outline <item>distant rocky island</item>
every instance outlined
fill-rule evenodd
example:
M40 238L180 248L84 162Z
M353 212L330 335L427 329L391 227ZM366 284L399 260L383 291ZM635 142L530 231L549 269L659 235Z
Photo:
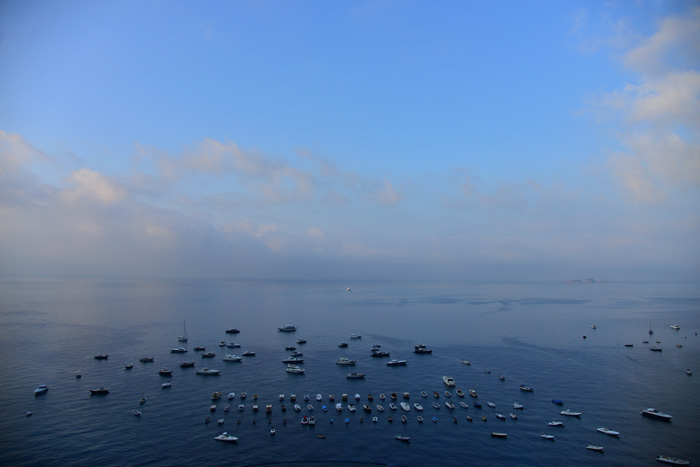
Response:
M587 284L601 283L605 283L609 282L605 279L599 279L597 280L593 278L582 279L572 279L563 281L563 283L570 284Z

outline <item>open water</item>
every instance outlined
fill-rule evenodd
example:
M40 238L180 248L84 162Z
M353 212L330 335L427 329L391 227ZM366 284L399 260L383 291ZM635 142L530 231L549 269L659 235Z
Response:
M700 299L697 283L619 283L595 284L525 283L426 283L244 282L3 280L0 284L0 459L2 465L397 465L656 465L655 457L661 453L700 463ZM379 393L406 392L425 407L420 425L412 408L404 425L399 413L376 412ZM443 375L451 375L462 390L477 389L482 407L461 408L452 388L455 411L445 408ZM280 412L280 395L311 396L316 427L300 426L301 413ZM285 373L285 348L302 337L309 342L297 346L304 355L305 376ZM357 413L337 413L327 397L360 394ZM370 358L370 347L376 344L408 364L404 367L386 367L387 359ZM219 377L199 376L178 364L185 360L222 370ZM653 407L673 415L671 424L640 416L640 408ZM171 354L183 329L187 323L189 353ZM223 355L248 350L258 353L240 363L222 362ZM220 443L212 439L224 430L240 438L237 444ZM213 360L202 359L193 349L197 344L217 353ZM419 392L440 391L439 411ZM341 355L357 360L355 369L334 364ZM372 415L361 412L369 392L375 396ZM213 391L224 391L214 414L209 413ZM411 353L419 342L434 350L431 356ZM89 389L103 385L111 390L108 396L91 396ZM223 413L226 393L236 392L230 413ZM596 432L598 426L622 432L618 439ZM584 413L580 418L567 418L558 413L567 408ZM245 412L237 412L240 392L248 392ZM346 380L349 370L368 374L365 380ZM34 398L33 391L40 383L49 385L48 393ZM296 334L276 331L285 324L300 325ZM260 413L252 413L252 394L259 394ZM241 343L241 349L219 348L221 341ZM157 375L160 367L174 370L171 379ZM586 450L588 443L604 446L604 453ZM564 420L565 428L547 427L550 420ZM394 440L396 434L409 435L410 445ZM154 355L155 363L139 363L142 355ZM519 391L520 383L534 387L532 394ZM491 438L492 431L508 433L507 439ZM540 438L542 431L556 435L553 442ZM238 335L224 334L231 326L242 330ZM274 404L271 416L263 412L266 403ZM108 353L109 360L94 360L97 353ZM513 411L513 402L525 404L525 410ZM551 403L552 398L564 400L563 408ZM173 383L169 390L160 387L167 379ZM131 412L139 407L144 416L137 418ZM663 352L650 352L652 345L662 346ZM324 395L322 404L313 400L317 393ZM506 421L497 420L495 412L504 413ZM350 333L362 334L362 339L350 339ZM507 418L516 411L518 420Z

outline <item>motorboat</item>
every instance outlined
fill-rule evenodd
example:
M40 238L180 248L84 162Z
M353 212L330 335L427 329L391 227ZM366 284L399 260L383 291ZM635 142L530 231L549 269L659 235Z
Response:
M646 409L642 409L641 412L642 415L658 419L667 421L671 421L672 417L670 414L663 413L653 408L648 408Z
M410 436L398 435L399 434L395 435L395 439L403 442L410 443Z
M466 360L462 360L461 363L465 365L469 365L471 364L470 361Z
M501 374L498 375L499 379L499 380L504 381L505 381L505 377Z
M307 340L305 339L299 339L295 342L298 344L306 344L307 342Z
M226 404L224 408L224 412L229 412L230 410L230 405L228 404Z
M276 430L273 426L273 428L271 428L270 433L271 436L274 436L276 434Z
M289 364L288 363L286 370L286 372L293 374L304 374L306 370L302 368L297 365Z
M201 375L218 375L220 374L220 370L214 369L204 368L196 371L196 374Z
M147 399L146 397L142 397L139 401L140 406L141 405L146 404L144 403L148 400Z
M422 405L418 403L414 403L413 405L415 410L419 411L423 411L424 410Z
M162 389L166 389L172 387L172 383L168 382L164 383L161 386Z
M218 345L220 346L218 347L222 347L226 346L226 342L224 341L220 341Z
M103 387L99 387L101 388L94 389L90 389L91 396L92 395L104 395L109 394L109 390Z
M293 357L301 357L303 356L303 352L293 351L291 355Z
M410 412L410 406L409 404L405 402L401 402L400 405L403 410L408 412L409 410Z
M241 400L245 400L247 396L247 393L246 392L242 392L240 395Z
M206 347L202 346L195 346L193 350L196 351L205 351L206 349Z
M134 410L133 413L137 418L142 416L142 412L138 410Z
M518 419L518 416L515 414L511 412L509 415L511 419L516 420Z
M624 344L625 347L632 347L635 345L631 344Z
M336 402L335 407L338 412L342 412L342 403L337 403Z
M349 379L364 379L366 375L361 373L354 373L354 372L346 375L346 378Z
M215 353L213 352L207 352L202 354L201 353L201 358L213 358L215 357Z
M161 368L158 373L159 375L168 377L172 376L172 370Z
M351 412L356 412L356 408L354 404L350 403L349 405L348 403L348 410Z
M253 412L257 412L259 411L259 407L258 404L253 404L252 408Z
M658 455L656 459L657 461L670 464L679 465L689 465L689 461L669 456L662 455Z
M598 427L600 428L597 428L597 431L607 435L616 437L620 435L620 432L606 428L602 427Z
M179 348L174 348L170 349L170 352L173 353L185 353L189 351L186 348L182 347L177 347Z
M472 389L469 390L469 395L472 397L477 398L478 396L478 394L476 390Z
M456 393L458 397L464 397L465 395L465 393L461 390L463 389L458 389Z
M40 385L34 390L34 395L36 396L47 393L48 391L48 386L44 384Z
M455 381L452 377L448 376L443 376L443 383L449 387L453 387L456 385Z
M479 403L475 403L477 402L473 403L473 406L478 409L481 409L482 407L483 406Z
M241 346L242 345L237 343L231 342L230 342L225 346L228 348L240 348Z
M557 405L561 405L559 406L563 405L563 401L562 401L558 399L552 399L552 403L556 404Z
M423 423L424 420L422 416L418 415L417 418L418 423Z
M345 342L341 342L338 346L340 348L346 348L350 345L349 344Z
M195 366L195 362L193 361L185 361L181 363L180 366L182 368L194 367Z
M223 433L213 438L216 439L214 440L225 442L229 442L233 443L237 442L238 438L232 435L230 435L226 432L223 432Z
M311 426L315 425L316 424L315 417L313 416L309 416L309 423L307 423Z
M450 391L444 391L445 397L450 398L451 396L451 395Z
M363 410L367 413L371 413L371 406L367 404L363 404Z
M453 410L455 409L455 405L451 401L447 401L446 400L445 405L448 409Z
M210 404L210 412L212 412L212 413L216 411L217 406L216 404L212 404L211 406Z
M316 400L320 402L321 400L322 402L322 396L319 392L316 396Z
M564 427L564 426L563 422L559 421L550 421L549 423L548 421L548 426L557 427Z
M287 351L295 351L296 349L296 347L292 346L286 346L285 349Z
M685 371L686 375L691 376L692 376L692 370L690 369L686 369Z
M505 416L499 413L496 413L496 418L501 420L505 420L506 418Z
M520 390L526 392L533 392L533 388L527 385L520 385Z
M407 362L406 360L399 360L393 359L388 362L387 361L387 366L404 366L408 363Z
M554 441L555 438L554 435L546 434L547 433L542 433L541 436L541 438Z
M386 352L378 350L373 350L371 354L371 356L375 358L390 357L390 352Z
M351 334L350 337L352 339L361 339L362 337L361 335L355 334Z
M385 400L386 397L384 393L380 393L380 400Z
M131 363L129 363L125 365L125 370L129 370L133 369L133 364ZM79 378L78 374L76 374L76 378L77 377Z
M390 398L393 400L397 400L398 396L396 392L392 392L391 394L390 392Z
M680 326L678 324L674 324L670 326L671 329L678 330L680 329Z
M591 329L595 329L593 330L597 329L597 327L594 323L592 326L591 324Z
M348 395L345 393L343 393L341 397L342 401L347 402L348 398Z
M438 410L440 409L440 405L436 402L432 402L434 403L432 404L435 409Z
M355 365L356 363L356 361L345 357L341 357L336 363L338 365Z
M222 417L218 419L217 422L218 425L221 425L225 423L225 419Z
M354 397L356 401L360 401L361 399L361 397L359 393L356 393L354 396Z
M228 334L236 334L240 333L240 330L236 328L229 328L231 329L226 329L226 331L224 331Z
M335 397L334 394L329 394L328 398L329 402L333 402L335 401Z
M255 356L257 354L253 351L248 351L244 352L240 355L247 357L251 356Z
M144 356L140 358L139 361L143 363L152 362L154 362L154 357L150 356Z
M587 444L586 449L594 451L601 452L605 449L604 448L603 446L592 445L588 445Z
M238 411L240 412L244 411L245 407L245 405L243 404L239 404L238 407Z
M384 412L384 410L385 410L383 406L378 404L376 407L379 412Z
M427 394L428 395L426 391L421 391L421 393L420 393L423 398L427 398Z
M567 409L568 410L561 411L560 414L562 415L574 417L579 417L583 414L580 412L578 412Z
M297 330L298 326L299 325L293 325L287 324L282 327L280 327L278 328L279 332L294 332Z
M234 354L226 354L224 358L222 359L223 361L232 362L238 362L242 361L242 357Z
M650 347L650 350L653 351L658 352L662 352L662 348L660 347Z
M227 400L233 400L235 397L235 392L230 392L227 396Z
M372 393L369 393L367 396L368 401L373 401L373 397Z
M214 391L211 397L211 400L219 400L221 397L223 393L222 391L216 391L215 393Z
M322 410L323 412L327 412L328 411L328 407L326 405L322 405Z
M513 405L513 409L520 410L524 410L524 405L520 404L516 402Z
M407 417L406 415L402 415L401 418L401 422L403 423L407 423Z
M491 437L502 438L507 438L507 433L499 432L491 432Z
M482 421L486 422L487 420L488 419L484 416L481 416Z
M307 404L307 410L309 411L313 411L313 405L311 404Z
M372 418L372 422L375 423L379 422L378 421L378 417L377 416L373 416Z
M390 410L394 411L398 409L398 406L394 403L393 402L389 404L389 406Z
M308 425L309 423L309 419L307 415L304 415L300 421L301 425Z
M487 405L492 408L495 408L496 406L496 404L490 401L487 401Z
M462 408L467 409L468 409L468 404L463 401L460 401L459 404Z

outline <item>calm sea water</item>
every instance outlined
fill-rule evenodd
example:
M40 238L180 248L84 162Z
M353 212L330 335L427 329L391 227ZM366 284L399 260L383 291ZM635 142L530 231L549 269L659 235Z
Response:
M660 453L700 463L700 289L696 283L620 283L572 285L553 283L470 283L189 282L7 281L0 282L0 463L4 465L257 465L261 464L324 465L382 464L393 465L652 465ZM360 408L368 393L376 395L406 392L425 407L421 425L412 409L407 423L386 420L390 412L366 414ZM280 411L279 393L298 396L322 394L327 413L313 399L316 427L300 426L301 414ZM484 409L462 407L446 410L442 375L452 376L463 390L476 389ZM301 337L309 341L296 347L304 353L305 376L285 373L285 348ZM361 394L358 413L336 413L327 395ZM386 359L371 359L369 348L376 344L409 363L404 367L386 367ZM224 414L222 398L214 415L209 413L213 391L236 392L231 411ZM180 369L179 362L186 360L222 370L219 377L196 376L193 369ZM351 381L344 376L352 368L334 365L341 355L357 360L355 371L368 374L365 380ZM673 415L672 424L639 416L641 407L653 407ZM188 354L171 354L185 321L189 335ZM494 412L509 414L515 401L525 405L517 420L498 421ZM564 407L583 412L581 419L562 417L552 398L564 400ZM240 363L222 362L224 353L257 352ZM439 390L441 408L437 411L419 392ZM239 437L239 444L218 443L212 438L225 430ZM192 348L201 344L217 354L213 360L203 360ZM432 355L414 355L412 349L421 342L434 350ZM596 432L596 427L608 427L623 433L616 439ZM103 385L111 390L108 396L90 396L89 389ZM300 325L297 333L279 333L276 328L285 324ZM243 390L249 394L244 413L235 410ZM240 342L241 349L221 349L218 342ZM33 389L47 383L50 392L34 398ZM259 393L260 413L251 412L253 393ZM584 449L589 443L604 446L604 454ZM394 440L396 433L411 436L410 445ZM162 367L174 370L171 379L157 375ZM547 421L564 420L565 428L547 427ZM138 363L142 355L154 355L155 363ZM542 431L556 435L554 443L540 438ZM492 431L509 433L507 439L491 438ZM519 391L520 383L534 387L532 394ZM272 416L263 413L266 402L274 405ZM240 335L226 335L229 327L240 328ZM109 360L94 360L97 353L109 353ZM650 352L649 345L660 345L664 352ZM350 340L350 333L362 334L362 340ZM131 413L139 407L144 415L139 419ZM160 387L167 379L173 383L169 390ZM142 395L149 400L142 407L137 404ZM136 366L128 372L123 366L130 361ZM696 376L685 375L686 367L695 370ZM214 423L219 416L226 418L223 426ZM496 410L486 406L487 399L497 404ZM371 424L371 415L379 415L379 423Z

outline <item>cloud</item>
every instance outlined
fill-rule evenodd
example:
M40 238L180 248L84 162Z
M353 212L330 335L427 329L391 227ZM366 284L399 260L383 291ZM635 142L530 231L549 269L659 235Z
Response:
M0 173L4 173L17 171L22 167L34 161L41 160L46 160L47 156L37 149L25 141L21 135L14 133L10 133L0 130Z
M606 165L624 190L638 203L662 203L676 198L669 195L689 189L697 193L700 183L700 76L700 8L694 8L686 15L669 16L661 20L657 31L623 54L622 62L636 74L637 82L627 84L621 88L588 100L589 109L604 120L619 119L620 127L616 134L617 140L624 149L613 151Z
M80 169L71 174L68 180L73 186L69 189L61 191L60 196L63 201L70 204L81 201L98 202L107 205L116 203L126 198L127 194L126 189L118 184L117 182L102 174L88 169Z

